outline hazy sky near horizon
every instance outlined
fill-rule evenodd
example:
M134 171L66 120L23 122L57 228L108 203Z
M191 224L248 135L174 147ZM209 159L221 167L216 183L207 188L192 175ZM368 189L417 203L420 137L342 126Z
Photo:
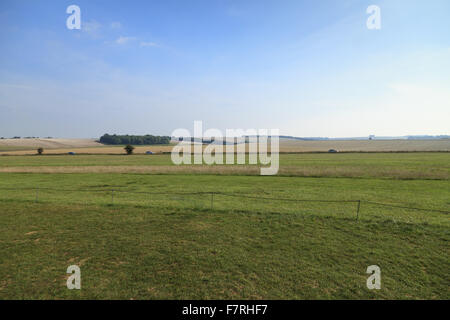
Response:
M270 1L259 0L157 1L110 1L89 0L49 1L1 0L0 5L0 136L98 137L104 133L169 135L177 128L193 129L193 120L202 120L204 127L221 129L278 128L282 135L343 137L377 135L450 134L450 0L366 0ZM81 8L81 30L66 29L66 8L73 3ZM381 30L367 30L367 7L373 4L381 7Z

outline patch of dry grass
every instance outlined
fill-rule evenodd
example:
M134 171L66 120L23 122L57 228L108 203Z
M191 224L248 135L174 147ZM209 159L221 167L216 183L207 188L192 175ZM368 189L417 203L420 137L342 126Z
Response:
M169 165L153 165L151 166L48 166L16 167L6 167L0 168L0 173L129 173L152 174L203 174L226 175L260 175L260 165L183 165L179 166ZM277 175L283 176L306 177L345 177L352 178L367 177L384 178L407 179L433 179L446 180L450 179L450 175L448 171L424 171L410 170L406 168L373 168L369 170L363 167L318 167L310 166L306 167L294 166L281 166Z
M368 168L357 166L351 166L341 167L337 166L333 167L316 167L310 166L306 167L296 166L282 166L279 171L279 175L306 177L339 177L356 178L363 177L384 178L407 179L431 179L446 180L450 179L450 173L444 170L438 171L429 170L423 171L412 170L408 168L386 167L387 168L382 167Z
M152 165L154 166L56 166L34 167L10 167L0 168L0 172L5 173L140 173L163 174L177 173L208 174L235 174L254 175L259 174L259 166L239 165L216 165L212 166L202 165L191 165L175 166L171 165L163 166L158 166Z

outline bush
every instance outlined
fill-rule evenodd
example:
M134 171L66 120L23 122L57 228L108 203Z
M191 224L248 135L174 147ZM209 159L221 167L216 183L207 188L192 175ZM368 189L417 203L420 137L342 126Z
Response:
M127 153L129 155L133 154L133 150L136 149L131 145L127 145L124 149Z
M45 150L41 147L37 149L37 152L40 156L43 152Z

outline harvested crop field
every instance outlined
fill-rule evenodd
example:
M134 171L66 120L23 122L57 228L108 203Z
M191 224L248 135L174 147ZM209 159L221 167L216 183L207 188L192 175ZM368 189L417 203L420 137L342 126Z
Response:
M450 139L432 140L351 140L309 141L284 139L280 139L280 153L287 153L318 152L326 152L332 148L341 152L419 152L450 151ZM36 154L37 147L44 147L44 154L65 154L69 152L73 152L79 154L125 154L123 146L109 146L98 143L91 139L5 139L0 141L0 155L4 154L15 155L27 155ZM171 152L174 145L151 145L149 146L135 146L134 154L144 154L148 151L155 153L166 153ZM245 147L245 152L249 151L248 143Z
M126 153L123 146L106 146L99 144L101 146L88 147L70 148L44 149L44 154L53 155L57 155L66 154L69 152L73 152L77 154L94 154L117 155ZM166 153L172 150L173 146L169 146L165 145L161 146L158 146L136 146L134 150L134 154L144 154L148 151L155 153ZM33 149L34 150L24 150L6 151L0 152L0 155L32 155L37 153L37 151Z
M426 151L450 151L450 139L430 140L348 140L338 140L316 141L307 141L283 139L280 142L280 152L325 152L331 149L333 149L344 152L403 152Z
M26 138L22 139L0 139L0 152L9 151L17 151L30 150L35 153L36 149L41 147L45 149L52 149L75 148L100 147L103 145L92 139L57 139L51 138L47 139L43 138Z

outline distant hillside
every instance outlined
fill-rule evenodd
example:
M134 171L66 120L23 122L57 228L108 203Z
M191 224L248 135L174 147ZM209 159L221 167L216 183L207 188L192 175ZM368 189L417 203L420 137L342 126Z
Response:
M323 137L306 137L284 136L278 136L282 139L286 139L306 141L325 141L332 140L330 141L343 140L431 140L450 139L450 135L438 135L434 136L430 135L410 135L408 136L378 136L356 137L333 138Z

